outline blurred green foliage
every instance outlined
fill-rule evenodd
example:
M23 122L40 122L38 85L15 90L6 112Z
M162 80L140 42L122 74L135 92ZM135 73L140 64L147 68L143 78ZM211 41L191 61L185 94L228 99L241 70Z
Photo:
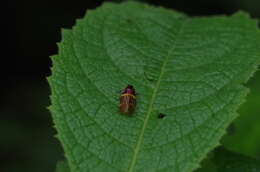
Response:
M54 172L70 172L70 171L67 161L59 161L57 164L56 171Z
M0 133L1 137L0 144L0 172L29 172L31 171L36 172L53 172L55 168L57 160L63 158L62 149L57 140L54 136L56 132L52 126L52 120L50 114L46 108L49 104L49 89L45 83L34 82L19 83L19 88L10 88L10 92L5 100L4 106L1 110L1 115L4 114L4 119L0 120Z
M258 71L249 81L245 86L250 88L250 93L247 97L247 101L243 104L239 110L239 112L240 116L233 122L233 132L229 134L227 134L222 138L222 142L224 146L228 149L232 151L238 152L252 157L259 158L260 158L260 102L260 71Z

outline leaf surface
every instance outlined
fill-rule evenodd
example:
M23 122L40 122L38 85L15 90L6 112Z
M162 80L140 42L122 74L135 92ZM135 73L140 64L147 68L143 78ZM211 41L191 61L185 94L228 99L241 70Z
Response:
M58 55L52 57L53 62L52 75L49 79L52 92L51 98L52 102L51 110L58 133L59 138L63 146L72 172L98 172L102 171L111 172L157 171L164 172L188 172L197 168L200 162L210 150L219 144L219 140L224 133L226 128L237 115L236 111L238 107L244 100L248 90L240 84L247 81L256 69L260 59L259 49L260 41L260 35L255 21L250 19L245 13L240 12L232 16L198 17L192 18L177 12L133 2L119 4L107 3L93 11L88 11L86 16L78 21L72 30L63 30ZM136 110L132 117L120 115L119 108L119 101L120 91L128 84L134 85L138 94ZM167 114L164 118L158 120L158 113Z

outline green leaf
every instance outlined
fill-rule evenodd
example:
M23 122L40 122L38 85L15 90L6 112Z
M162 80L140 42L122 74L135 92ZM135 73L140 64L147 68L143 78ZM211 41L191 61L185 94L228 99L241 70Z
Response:
M216 165L219 172L256 172L260 171L260 161L246 156L223 149L217 149L217 150L215 153L213 161L214 161Z
M56 172L70 172L70 170L67 162L65 161L60 161L57 163Z
M111 172L123 171L127 172L142 171L174 171L189 172L197 168L207 153L219 144L219 140L232 120L237 117L236 109L243 102L248 91L242 84L246 82L256 69L260 61L260 35L256 21L252 20L242 11L232 16L198 17L192 18L177 12L133 2L128 2L120 4L108 3L93 11L88 11L86 17L77 21L72 30L62 30L62 41L59 45L59 54L52 57L53 62L52 75L49 79L52 92L51 98L52 102L51 110L58 133L58 137L63 146L72 172L98 172L102 171ZM132 117L121 115L119 111L119 92L128 84L134 85L138 94L136 110ZM163 113L167 116L158 120L158 113Z

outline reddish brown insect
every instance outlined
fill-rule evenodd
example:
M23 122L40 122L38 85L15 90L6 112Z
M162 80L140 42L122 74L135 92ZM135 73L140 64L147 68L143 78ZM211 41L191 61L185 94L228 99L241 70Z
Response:
M131 115L134 111L136 106L136 95L134 87L132 85L128 85L121 93L120 100L120 112L123 114Z

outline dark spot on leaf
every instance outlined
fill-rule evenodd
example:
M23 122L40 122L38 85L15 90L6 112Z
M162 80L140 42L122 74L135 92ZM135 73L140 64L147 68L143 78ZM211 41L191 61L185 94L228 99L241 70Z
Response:
M133 21L132 20L128 18L127 20L126 18L127 23L132 23Z
M165 115L167 114L160 113L159 112L158 118L161 119L167 116Z

